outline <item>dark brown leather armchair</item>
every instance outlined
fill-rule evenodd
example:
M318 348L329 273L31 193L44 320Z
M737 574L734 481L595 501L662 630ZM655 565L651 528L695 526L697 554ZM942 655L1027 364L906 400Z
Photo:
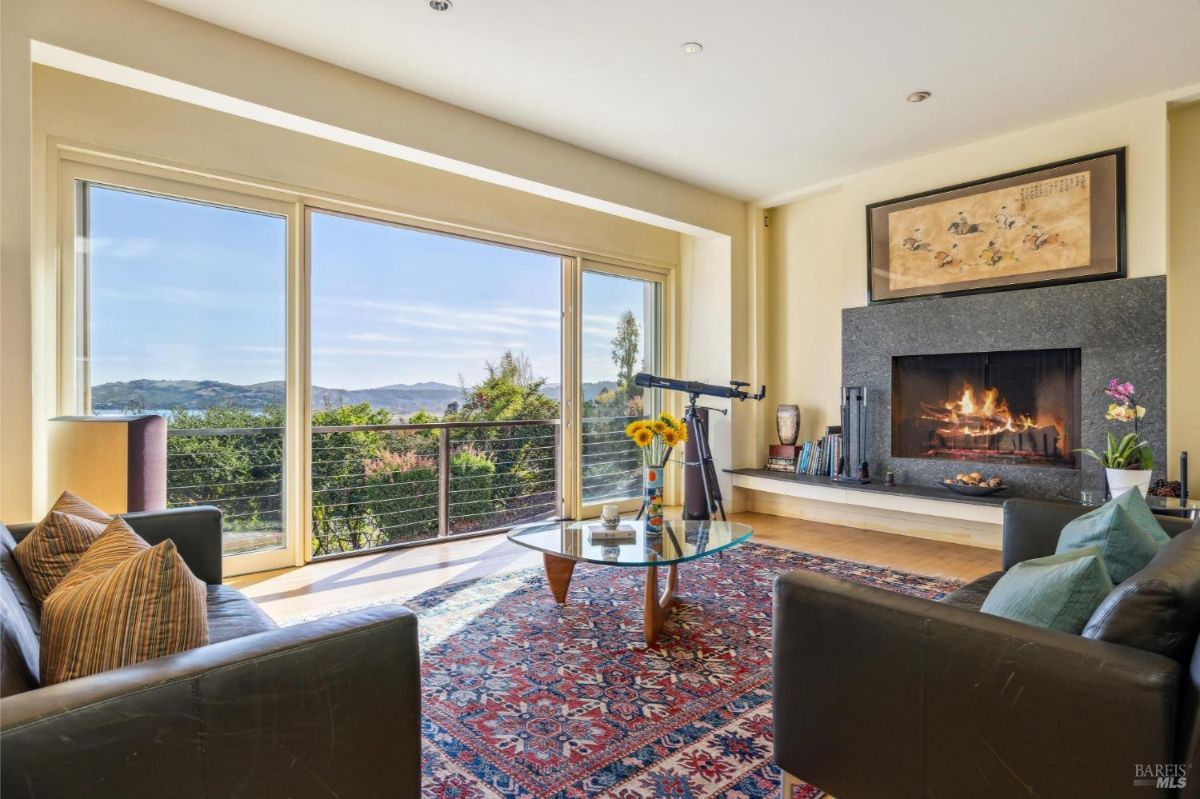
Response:
M3 697L0 701L0 795L6 797L122 797L220 799L231 797L418 797L420 792L419 669L416 616L399 606L381 606L279 629L239 592L221 584L221 520L214 507L126 515L127 522L151 544L170 536L193 572L208 584L210 646L46 687L36 684L38 610L11 555L11 545L29 530L26 524L4 532L0 566L4 634Z
M932 602L801 570L778 578L775 588L774 643L775 760L783 771L844 799L963 797L1129 797L1151 799L1177 795L1174 789L1134 786L1136 764L1200 764L1200 731L1196 699L1200 686L1200 644L1189 664L1135 648L1039 628L978 612L978 604L999 573L963 590L965 603ZM1087 509L1062 503L1009 500L1005 509L1003 566L1053 553L1061 526ZM1190 522L1163 518L1162 525L1172 536L1190 526ZM1200 774L1192 773L1184 796L1191 796Z

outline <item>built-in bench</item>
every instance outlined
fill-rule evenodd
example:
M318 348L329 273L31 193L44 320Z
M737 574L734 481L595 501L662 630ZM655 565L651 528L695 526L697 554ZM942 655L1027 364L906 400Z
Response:
M983 497L964 496L939 487L900 484L889 486L880 481L865 484L836 482L830 478L757 469L730 469L736 505L740 510L753 511L998 549L1001 543L1002 506L1009 492Z

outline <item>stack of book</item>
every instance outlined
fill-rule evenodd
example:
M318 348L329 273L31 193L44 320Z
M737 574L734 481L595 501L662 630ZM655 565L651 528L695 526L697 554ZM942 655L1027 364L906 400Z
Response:
M818 476L835 476L842 454L842 442L840 433L830 433L817 440L807 442L800 447L800 454L795 466L795 473Z
M766 466L767 470L792 473L796 471L800 449L799 445L790 445L776 444L769 447L769 458Z

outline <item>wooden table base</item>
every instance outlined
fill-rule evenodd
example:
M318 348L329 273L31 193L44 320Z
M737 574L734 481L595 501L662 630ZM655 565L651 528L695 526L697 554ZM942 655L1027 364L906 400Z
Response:
M658 590L658 566L648 566L645 592L645 640L648 646L655 642L661 630L670 609L676 602L677 576L677 564L671 564L668 569L665 591L660 598Z
M658 566L647 566L645 594L644 623L644 632L647 645L653 644L657 639L670 609L677 602L676 595L678 579L676 564L671 564L668 569L665 591L660 596L658 584ZM543 560L548 582L556 602L565 604L576 561L543 552Z

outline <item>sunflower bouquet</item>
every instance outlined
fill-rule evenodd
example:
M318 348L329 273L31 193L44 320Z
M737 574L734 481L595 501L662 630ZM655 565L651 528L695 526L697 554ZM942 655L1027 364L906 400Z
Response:
M625 433L642 451L644 466L662 469L675 446L685 443L688 438L686 424L676 417L664 412L655 418L635 420L626 427Z

